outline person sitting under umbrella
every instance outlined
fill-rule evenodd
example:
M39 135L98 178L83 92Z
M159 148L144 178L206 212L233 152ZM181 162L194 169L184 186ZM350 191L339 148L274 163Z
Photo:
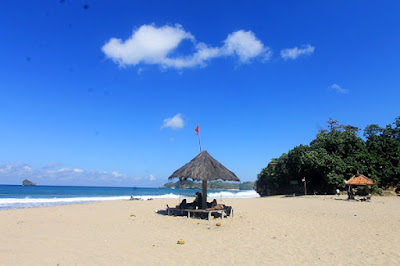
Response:
M186 199L183 199L181 203L180 204L176 206L176 208L183 209L201 209L202 199L202 195L200 192L196 192L195 195L195 199L193 202L189 203L188 204ZM217 205L217 201L215 199L211 202L207 202L207 206L208 208L212 208L216 206Z
M180 204L176 206L176 208L181 209L192 209L201 208L202 196L202 194L198 192L196 192L195 195L196 197L194 201L190 203L187 203L186 199L183 199L181 203Z

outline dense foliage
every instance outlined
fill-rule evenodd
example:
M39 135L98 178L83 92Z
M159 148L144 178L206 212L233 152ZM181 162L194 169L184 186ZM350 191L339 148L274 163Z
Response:
M253 190L254 188L254 182L248 181L246 182L240 183L239 185L239 189L242 190Z
M274 159L261 171L255 184L257 192L261 195L267 195L293 193L304 193L301 179L305 176L307 183L307 190L310 194L314 192L332 194L337 188L344 189L344 180L359 172L377 181L377 186L381 188L400 187L400 117L397 117L394 123L382 128L377 125L368 125L364 131L365 140L358 136L359 128L348 125L339 125L337 121L331 119L328 121L329 127L320 131L310 145L300 145Z

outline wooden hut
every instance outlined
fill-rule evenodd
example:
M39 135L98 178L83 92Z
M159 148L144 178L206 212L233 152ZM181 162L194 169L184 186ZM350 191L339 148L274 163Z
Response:
M358 173L345 182L346 185L349 186L348 191L348 195L349 199L354 199L353 188L353 186L357 186L357 187L361 186L365 187L365 189L368 193L370 198L370 196L369 191L371 186L376 184L376 181L369 178L359 173Z

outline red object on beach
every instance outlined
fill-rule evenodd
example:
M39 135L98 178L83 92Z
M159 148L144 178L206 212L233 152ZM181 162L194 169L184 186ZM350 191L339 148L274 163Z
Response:
M198 124L195 130L198 135L200 130L199 127L199 126Z
M365 186L371 185L375 185L376 183L376 181L369 178L361 174L357 173L357 174L350 178L349 180L345 181L345 184L348 185Z

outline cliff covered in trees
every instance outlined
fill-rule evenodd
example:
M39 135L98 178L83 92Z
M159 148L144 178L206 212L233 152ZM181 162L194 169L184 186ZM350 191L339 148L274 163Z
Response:
M233 183L229 183L220 181L212 181L207 184L208 189L224 190L228 189L243 190L252 190L254 187L254 182ZM165 184L160 188L169 188L194 189L202 189L202 183L198 182L195 182L191 180L183 180L185 181L169 182Z
M328 129L320 130L315 139L308 145L300 145L283 154L278 158L273 159L259 174L255 185L257 192L261 195L269 195L302 192L302 184L301 179L305 176L307 183L307 189L309 193L316 191L329 194L334 192L336 188L344 189L344 182L358 172L362 173L372 179L377 181L377 186L373 189L381 188L386 189L392 187L400 188L400 116L395 119L394 123L381 127L375 124L367 126L364 130L364 139L359 136L359 128L349 125L340 125L337 121L330 119L328 123Z

